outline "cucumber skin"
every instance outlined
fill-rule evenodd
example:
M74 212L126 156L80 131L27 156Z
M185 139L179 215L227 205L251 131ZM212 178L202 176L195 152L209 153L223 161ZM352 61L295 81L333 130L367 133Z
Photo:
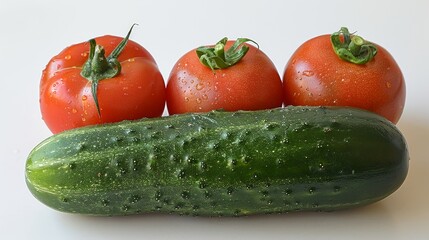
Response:
M156 212L211 216L236 216L269 213L279 213L295 211L330 211L366 205L383 199L398 189L406 178L409 158L406 142L399 130L390 122L370 112L349 108L323 107L287 107L277 109L258 111L216 112L176 115L154 119L148 119L75 129L51 136L33 149L26 162L26 180L28 188L39 201L59 211L101 216L125 215Z

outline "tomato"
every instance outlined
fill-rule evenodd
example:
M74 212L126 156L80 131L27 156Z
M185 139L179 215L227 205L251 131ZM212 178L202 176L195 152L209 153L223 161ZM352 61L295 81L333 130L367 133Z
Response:
M188 52L180 58L174 66L169 76L167 86L167 107L170 114L174 114L190 112L205 112L220 109L227 111L268 109L282 106L283 98L281 79L273 63L258 47L245 43L253 40L240 38L235 41L228 41L225 37L213 47L201 47Z
M379 45L365 41L361 37L349 34L347 28L343 28L338 32L331 35L322 35L309 40L304 43L295 51L286 65L283 77L285 105L324 105L347 106L365 109L383 116L392 122L397 123L403 111L405 100L405 84L403 75L398 65L388 51Z
M43 72L40 84L40 106L43 119L51 131L55 133L74 128L90 125L137 119L145 117L158 117L162 115L165 104L165 86L163 78L154 59L148 51L140 45L128 39L131 29L126 38L107 35L95 38L89 42L80 43L68 47L50 60ZM107 54L112 54L106 58Z

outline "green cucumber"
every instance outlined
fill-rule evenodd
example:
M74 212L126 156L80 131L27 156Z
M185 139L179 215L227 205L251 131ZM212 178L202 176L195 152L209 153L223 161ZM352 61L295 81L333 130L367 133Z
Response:
M383 199L398 189L406 178L409 158L405 139L401 133L391 122L370 112L349 108L321 107L288 107L270 110L227 112L216 111L205 113L176 115L154 119L146 119L75 129L51 136L32 150L26 162L26 180L28 188L37 199L48 206L60 211L93 215L123 215L156 212L211 216L231 216L298 211L330 211L366 205Z

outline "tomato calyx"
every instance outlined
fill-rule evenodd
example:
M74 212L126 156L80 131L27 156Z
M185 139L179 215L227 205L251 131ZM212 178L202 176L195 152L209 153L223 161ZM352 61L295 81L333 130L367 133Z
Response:
M234 43L229 49L225 51L225 46L228 40L229 39L225 37L216 43L216 45L211 47L203 46L196 49L196 53L201 63L214 71L216 69L224 69L232 66L239 62L246 54L250 48L243 43L249 42L253 42L259 49L259 45L254 41L250 39L246 38L238 38Z
M107 58L105 55L105 51L103 46L97 45L95 39L89 40L90 48L89 55L88 59L82 67L81 76L85 78L91 82L91 91L97 110L99 117L101 114L97 94L98 85L99 81L104 79L113 78L121 73L121 64L117 59L120 54L125 47L128 41L130 35L133 28L136 24L133 24L125 38L121 41L111 53Z
M350 34L348 29L346 27L342 27L338 32L334 32L331 36L331 42L334 50L337 55L342 59L349 62L357 64L364 64L370 61L374 58L377 53L377 49L375 45L365 40L361 37L353 34Z

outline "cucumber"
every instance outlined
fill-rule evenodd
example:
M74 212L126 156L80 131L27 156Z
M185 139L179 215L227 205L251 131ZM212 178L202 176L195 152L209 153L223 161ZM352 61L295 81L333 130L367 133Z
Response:
M398 189L406 178L409 158L405 139L398 129L389 121L370 112L349 108L325 107L287 107L269 110L228 112L217 111L206 113L176 115L154 119L144 119L75 129L51 136L33 149L26 162L26 182L29 189L36 198L48 206L63 212L105 216L137 214L155 212L211 216L232 216L299 211L330 211L366 205L383 199Z

